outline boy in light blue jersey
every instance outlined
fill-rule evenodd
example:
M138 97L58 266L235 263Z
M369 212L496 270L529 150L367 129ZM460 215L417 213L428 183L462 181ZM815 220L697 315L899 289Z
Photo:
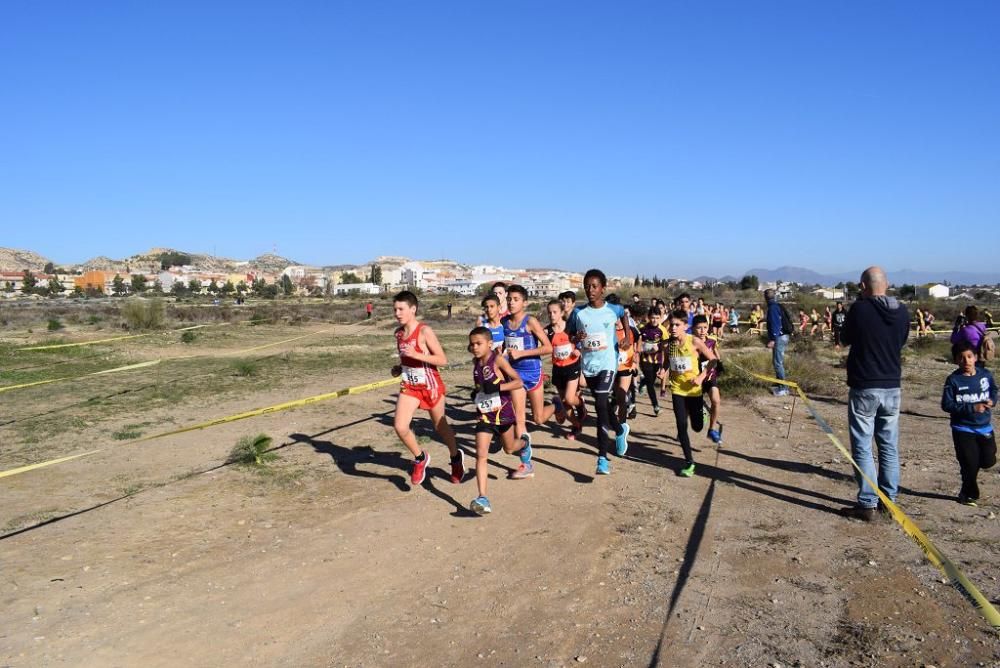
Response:
M629 325L626 313L621 306L605 303L604 296L607 280L604 273L596 269L591 269L584 276L584 288L589 304L572 312L566 330L571 338L579 343L582 355L581 369L594 400L597 412L597 429L598 457L596 473L603 475L610 474L610 463L608 459L608 438L606 429L616 433L616 454L623 457L628 447L627 439L629 427L620 423L617 416L610 411L609 402L618 366L618 347L615 324L619 321L628 332ZM627 337L621 346L626 350L632 343Z

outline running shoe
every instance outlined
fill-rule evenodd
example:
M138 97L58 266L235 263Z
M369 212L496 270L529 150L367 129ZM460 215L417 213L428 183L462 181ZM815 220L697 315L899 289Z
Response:
M628 449L628 443L627 438L630 432L630 426L626 423L622 423L622 433L616 435L615 442L616 454L620 457L625 455Z
M578 420L582 423L586 420L588 416L588 411L585 403L582 398L577 408L577 416Z
M964 495L959 495L958 502L963 505L971 507L977 507L977 499L973 499Z
M525 445L522 448L519 454L520 460L522 464L530 464L532 455L532 450L530 434L526 433L521 436L521 438Z
M491 513L491 506L489 500L484 496L479 496L471 502L470 507L471 511L480 516Z
M610 475L611 471L611 465L609 460L605 457L598 457L596 471L596 475Z
M717 444L721 443L721 435L719 431L715 430L709 430L707 433L708 437L713 443Z
M695 472L695 465L693 462L687 464L679 470L679 475L683 477L692 477Z
M776 386L772 391L774 396L780 397L789 395L789 389L785 386Z
M659 395L660 398L665 398L666 394L666 391L662 389L661 388Z
M635 419L637 416L637 409L633 406L630 411L628 415L629 419Z
M580 429L575 428L571 428L565 437L568 440L575 441L579 433L580 433Z
M459 449L457 459L451 461L451 476L450 478L452 483L457 484L461 483L465 475L464 456L463 450Z
M515 471L510 476L512 480L517 480L530 478L534 476L533 464L529 461L528 463L521 463Z
M654 418L659 416L661 409L659 405L653 407Z
M411 470L411 485L418 486L424 482L426 474L426 469L430 460L429 454L425 451L423 451L423 460L414 460Z

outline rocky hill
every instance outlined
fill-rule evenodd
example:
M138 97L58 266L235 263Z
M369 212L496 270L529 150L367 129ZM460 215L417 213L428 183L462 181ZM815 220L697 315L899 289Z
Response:
M31 251L7 248L0 248L0 271L20 272L27 269L33 272L41 272L50 261L49 259L36 253Z

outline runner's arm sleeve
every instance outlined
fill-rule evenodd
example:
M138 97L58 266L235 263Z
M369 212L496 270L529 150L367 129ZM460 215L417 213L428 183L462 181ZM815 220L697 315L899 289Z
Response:
M570 315L565 328L567 335L572 339L577 333L579 329L579 322L576 309Z
M974 415L974 404L965 402L957 402L955 396L955 386L951 377L949 376L945 383L942 396L941 404L942 410L954 416L962 417L966 417Z

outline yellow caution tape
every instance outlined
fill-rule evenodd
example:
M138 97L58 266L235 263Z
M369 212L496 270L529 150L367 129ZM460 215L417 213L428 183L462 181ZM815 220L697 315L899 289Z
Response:
M66 376L15 385L0 387L0 393L12 390L72 380L77 380L91 376L118 372L157 364L162 360L158 360L130 365L74 376ZM238 355L275 346L331 331L332 330L321 330L284 340L226 353L226 355ZM208 326L210 325L196 325L196 326L170 331L184 331ZM61 344L55 347L78 345L84 344ZM140 336L147 336L151 334L143 334L132 337L118 337L122 338L134 338ZM106 339L110 341L119 339ZM86 343L98 343L95 341ZM20 350L31 350L24 348Z
M131 370L153 366L160 363L160 359L128 365L84 374L76 376L69 376L37 381L15 385L0 387L0 393L6 392L12 390L70 380L77 380L92 376L95 376Z
M65 462L77 459L101 452L99 449L68 456L38 463L24 466L0 472L0 478L17 475L23 473L33 470Z
M398 379L388 379L336 391L256 409L165 432L137 439L131 443L143 442L206 428L253 417L282 411L349 395L361 393L400 383Z
M246 349L231 352L225 354L242 354L275 346L314 336L332 331L332 330L327 329L325 330L320 330L303 335L271 343L256 346Z
M398 384L400 379L393 378L300 399L282 403L212 420L198 424L129 441L126 445L152 440L218 425L261 415L273 413L332 399L373 390ZM0 478L11 476L77 459L102 452L104 448L41 462L0 472Z
M201 324L173 330L166 332L158 331L132 335L126 335L117 337L79 342L18 348L19 351L32 351L58 349L72 347L76 347L116 341L151 336L166 333L181 332L211 326L207 324Z
M891 500L882 491L864 472L835 434L830 426L816 410L806 394L797 383L751 372L735 363L730 361L730 365L753 377L765 382L783 385L795 390L821 429L876 493L893 518L902 528L920 547L929 561L941 571L995 630L1000 630L1000 614L989 601L956 565L941 552L913 521Z

